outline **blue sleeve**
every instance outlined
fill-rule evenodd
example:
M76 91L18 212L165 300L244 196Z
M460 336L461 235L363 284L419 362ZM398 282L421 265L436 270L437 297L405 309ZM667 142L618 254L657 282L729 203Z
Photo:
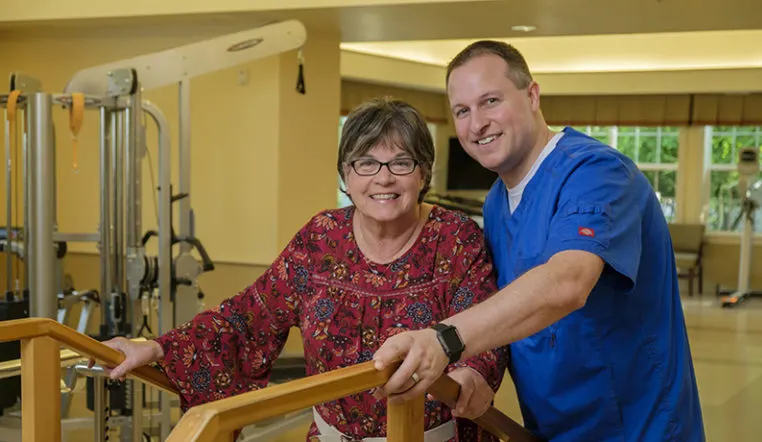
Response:
M551 222L545 257L549 258L560 251L571 250L581 250L593 253L602 258L608 266L625 277L627 291L634 286L639 267L641 252L641 228L643 191L653 191L645 179L635 168L629 169L616 155L601 155L586 160L569 174L559 194L558 209Z

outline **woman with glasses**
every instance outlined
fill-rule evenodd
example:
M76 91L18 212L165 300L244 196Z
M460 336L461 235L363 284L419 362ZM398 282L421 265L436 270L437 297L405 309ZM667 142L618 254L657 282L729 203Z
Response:
M385 339L406 330L424 329L487 298L497 288L481 229L463 214L422 203L432 177L435 147L423 117L411 106L401 101L380 98L361 105L349 115L343 128L337 167L353 205L316 214L293 238L268 270L246 289L155 340L138 344L118 338L108 344L126 354L125 362L111 371L111 378L119 378L135 367L156 361L181 393L182 409L267 386L271 367L283 348L291 327L300 327L303 340L307 376L369 361ZM500 348L450 366L447 373L462 386L455 411L428 397L425 408L426 442L497 440L465 418L476 418L487 410L501 382L506 365ZM308 441L357 441L386 436L386 402L365 392L315 406ZM405 388L411 388L417 381L414 375Z

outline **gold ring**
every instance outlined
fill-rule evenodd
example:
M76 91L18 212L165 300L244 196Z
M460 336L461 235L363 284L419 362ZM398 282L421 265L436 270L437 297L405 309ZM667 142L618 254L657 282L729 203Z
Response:
M411 376L411 379L417 384L420 380L420 378L418 374L414 372Z

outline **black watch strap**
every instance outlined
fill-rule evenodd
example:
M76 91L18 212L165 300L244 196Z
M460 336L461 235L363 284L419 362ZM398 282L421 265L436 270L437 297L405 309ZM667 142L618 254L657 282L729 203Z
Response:
M457 330L454 326L439 323L431 327L436 331L439 342L449 359L449 363L457 362L465 349L465 346Z

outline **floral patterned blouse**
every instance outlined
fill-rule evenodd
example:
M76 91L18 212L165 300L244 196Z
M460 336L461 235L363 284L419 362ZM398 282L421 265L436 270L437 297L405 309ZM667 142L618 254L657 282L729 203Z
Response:
M461 213L434 206L417 240L407 253L389 264L377 264L364 257L353 237L352 216L355 208L351 207L324 211L316 215L296 234L270 267L248 288L157 339L166 354L160 365L180 393L182 409L267 386L272 364L282 351L291 327L299 327L302 333L307 376L369 361L385 339L404 330L428 327L485 299L497 290L491 262L481 230L475 222ZM315 406L323 419L342 433L355 438L386 436L386 400L377 401L368 391ZM505 356L501 348L449 366L448 371L460 366L468 366L478 371L495 391L499 388L505 368ZM470 421L457 418L456 441L498 441ZM426 401L425 429L431 429L451 419L450 409L437 401ZM313 422L307 438L320 434Z

